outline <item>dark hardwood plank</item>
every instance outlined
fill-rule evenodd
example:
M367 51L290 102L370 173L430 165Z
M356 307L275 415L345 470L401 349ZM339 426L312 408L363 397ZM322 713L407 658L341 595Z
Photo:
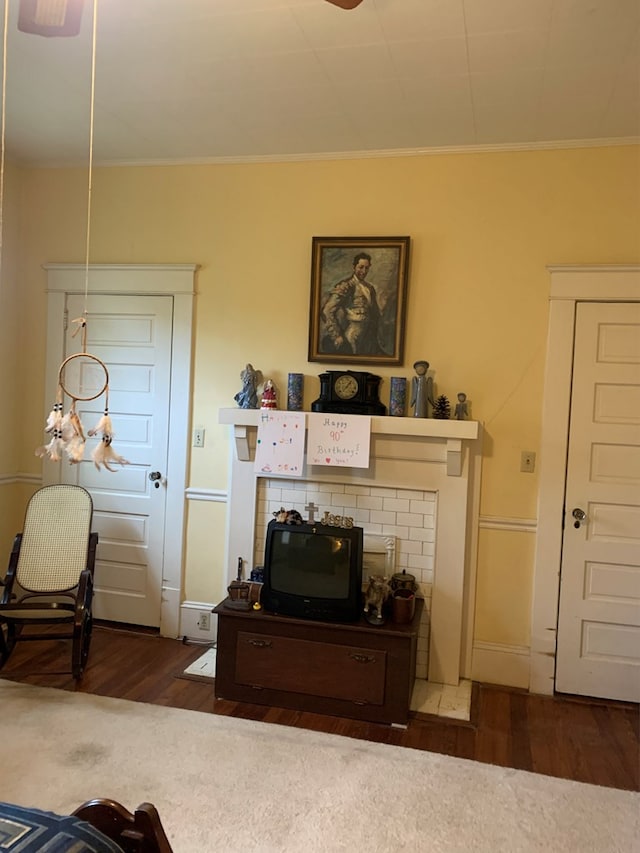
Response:
M600 785L638 791L640 787L640 718L638 705L563 696L535 696L522 691L488 685L474 685L470 723L414 714L406 728L246 703L214 699L213 683L183 678L184 669L205 652L207 647L159 637L156 633L111 625L97 625L94 630L88 665L81 681L76 684L70 673L70 644L63 641L20 643L0 674L1 677L26 683L315 730L365 740L430 751Z
M480 695L479 717L481 724L478 729L475 758L481 761L508 767L513 766L511 762L511 693L499 690L481 690Z
M520 769L531 771L533 767L531 748L528 708L529 707L527 694L516 692L512 692L510 706L511 754L510 766Z
M531 770L543 774L568 778L575 778L572 774L572 768L567 756L566 742L560 726L559 711L563 700L556 701L554 698L546 696L532 696L528 698L528 711L529 733L532 763Z
M610 774L614 765L618 773L625 773L628 781L628 786L632 787L638 772L638 757L635 750L638 740L638 735L631 725L625 725L629 722L628 715L624 715L621 723L613 716L611 708L600 705L593 705L591 709L598 731L599 737L594 744L599 760L605 763ZM600 749L603 743L608 745L608 749Z

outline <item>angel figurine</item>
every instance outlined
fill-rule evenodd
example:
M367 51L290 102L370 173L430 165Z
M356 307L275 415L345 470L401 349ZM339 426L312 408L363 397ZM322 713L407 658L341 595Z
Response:
M427 373L429 366L429 362L423 360L415 361L413 367L417 374L412 379L412 394L411 405L414 406L414 417L424 418L428 418L428 404L434 406L433 391L433 379Z
M465 420L468 416L468 408L467 395L463 392L459 392L457 395L457 399L458 401L455 407L455 418L459 420Z
M241 372L242 387L240 391L234 395L234 399L240 408L247 409L258 409L258 404L257 387L260 380L260 371L256 371L249 362Z

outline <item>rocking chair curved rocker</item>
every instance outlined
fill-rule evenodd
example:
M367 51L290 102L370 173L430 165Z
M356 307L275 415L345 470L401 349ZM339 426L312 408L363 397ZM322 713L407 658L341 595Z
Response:
M91 532L93 504L90 494L82 487L62 484L43 487L34 494L28 503L23 530L15 538L0 602L0 670L4 666L18 641L55 640L72 640L71 671L75 680L82 676L88 657L92 628L93 577L98 533ZM31 626L59 625L60 630L32 630Z

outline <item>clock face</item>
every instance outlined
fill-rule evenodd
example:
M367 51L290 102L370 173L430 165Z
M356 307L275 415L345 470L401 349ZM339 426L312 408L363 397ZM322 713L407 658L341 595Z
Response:
M358 393L359 387L356 378L347 374L339 376L335 381L334 386L335 393L341 400L348 400L354 397Z

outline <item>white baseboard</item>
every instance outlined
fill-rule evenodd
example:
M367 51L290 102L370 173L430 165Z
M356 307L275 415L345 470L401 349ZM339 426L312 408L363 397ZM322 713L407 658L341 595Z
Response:
M214 605L210 603L197 602L191 601L184 601L180 607L180 637L186 637L192 640L215 643L217 635L217 615L212 612ZM210 622L208 631L199 627L199 622L203 613L208 614Z
M529 689L530 673L530 648L525 646L516 646L479 642L475 642L473 646L472 659L472 680L482 682L520 688Z
M181 636L180 631L179 602L180 604L180 589L166 585L162 587L161 606L160 633L163 637L177 638Z

